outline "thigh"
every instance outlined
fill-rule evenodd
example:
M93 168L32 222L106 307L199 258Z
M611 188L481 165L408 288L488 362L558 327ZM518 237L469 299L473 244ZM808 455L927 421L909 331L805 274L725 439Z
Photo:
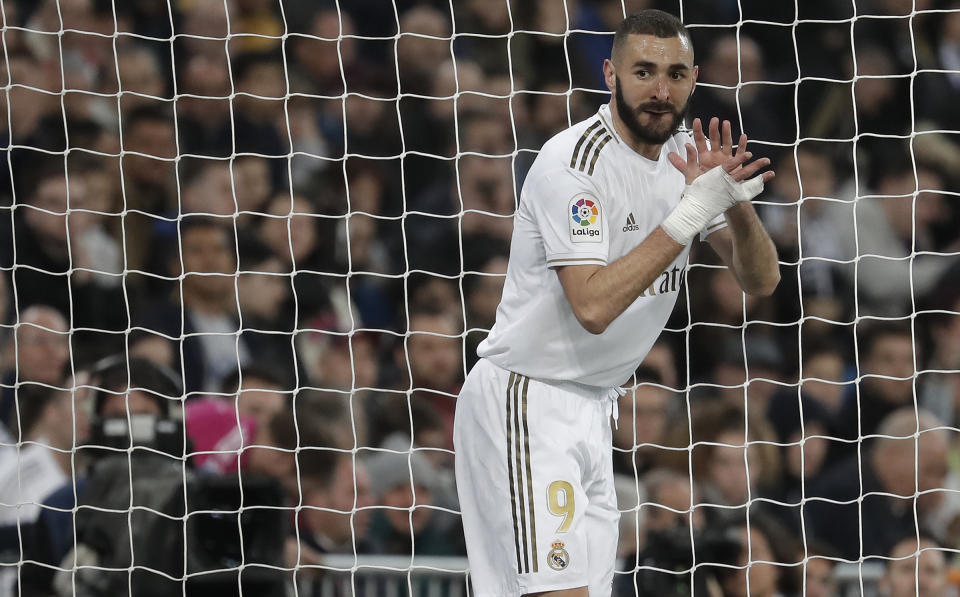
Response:
M455 435L456 473L471 572L476 595L515 595L588 586L589 579L587 497L583 489L581 429L574 407L577 401L552 387L506 371L506 376L480 371L476 379L468 379L458 401Z
M618 507L612 461L612 436L608 417L604 416L597 422L591 444L592 464L585 489L589 501L586 514L590 554L589 587L590 597L607 597L611 596L619 534L620 513Z

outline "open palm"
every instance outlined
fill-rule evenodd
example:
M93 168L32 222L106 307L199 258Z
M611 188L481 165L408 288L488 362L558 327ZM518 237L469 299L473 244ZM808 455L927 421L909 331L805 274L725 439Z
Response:
M751 177L771 162L767 157L749 163L753 153L746 150L748 140L745 134L741 134L735 154L733 150L731 123L723 120L722 129L718 118L713 117L709 125L709 147L699 117L693 120L693 135L696 146L686 143L687 157L686 161L675 152L671 152L668 157L673 165L685 175L688 184L700 175L717 166L722 166L735 181L741 182ZM767 182L775 176L773 170L762 173L763 182Z

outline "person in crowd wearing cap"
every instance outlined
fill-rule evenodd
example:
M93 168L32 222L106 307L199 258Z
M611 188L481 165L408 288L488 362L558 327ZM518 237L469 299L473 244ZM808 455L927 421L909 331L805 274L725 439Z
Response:
M396 433L386 439L380 450L367 462L376 506L372 517L368 537L376 553L427 555L466 555L458 517L440 509L450 497L444 496L445 488L441 473L420 450L412 449L410 438Z

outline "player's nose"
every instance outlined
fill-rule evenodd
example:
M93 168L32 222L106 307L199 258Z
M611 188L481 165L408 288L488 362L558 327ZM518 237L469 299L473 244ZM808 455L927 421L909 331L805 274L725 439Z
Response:
M668 101L670 97L668 81L663 77L657 77L654 86L653 95L657 100L664 101Z

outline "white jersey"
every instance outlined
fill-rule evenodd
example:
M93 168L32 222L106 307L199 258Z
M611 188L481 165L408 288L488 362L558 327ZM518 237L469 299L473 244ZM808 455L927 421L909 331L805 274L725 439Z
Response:
M685 248L649 288L599 335L588 333L576 318L553 267L588 264L607 265L627 254L643 241L678 204L685 184L684 176L666 158L673 150L685 156L684 142L693 142L686 133L677 133L663 145L658 161L646 159L628 146L614 130L608 104L594 116L563 131L545 143L526 178L515 219L507 276L495 323L487 339L478 347L478 355L505 369L536 379L565 381L610 388L627 381L660 334L671 313L685 275L689 248ZM722 214L701 232L701 238L725 225Z

